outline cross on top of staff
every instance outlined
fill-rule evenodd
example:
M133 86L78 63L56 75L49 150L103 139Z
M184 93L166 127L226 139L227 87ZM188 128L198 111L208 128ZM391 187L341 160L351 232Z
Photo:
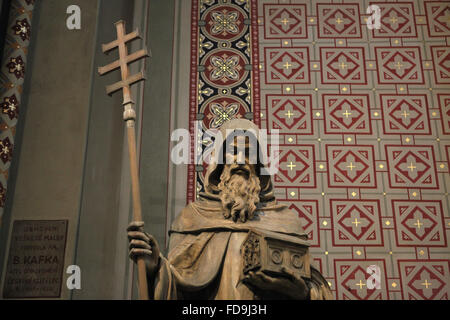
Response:
M129 34L125 34L125 22L121 20L115 23L117 31L117 39L107 44L102 44L102 50L104 54L118 47L119 52L119 59L114 62L103 67L99 67L98 71L101 76L120 68L121 72L121 81L106 87L107 94L111 95L119 90L123 89L124 104L131 103L131 98L130 87L131 85L140 81L145 80L144 72L142 71L134 75L129 76L129 69L128 64L149 56L147 49L145 48L129 55L126 44L131 41L140 38L138 30L136 30Z
M129 34L125 34L125 22L121 20L115 24L117 31L117 39L109 44L102 45L103 52L106 53L116 48L119 50L119 59L116 61L106 66L98 68L98 71L101 76L120 68L122 80L105 88L109 95L122 89L123 93L123 105L124 109L123 118L126 123L130 164L130 170L133 205L133 217L134 221L143 221L141 204L137 156L135 126L136 114L131 97L130 86L139 81L145 80L143 72L130 76L128 64L149 56L145 48L129 55L128 56L127 43L139 37L139 34L137 30ZM141 300L149 300L147 279L146 278L146 268L145 261L141 258L137 259L139 287L139 296Z

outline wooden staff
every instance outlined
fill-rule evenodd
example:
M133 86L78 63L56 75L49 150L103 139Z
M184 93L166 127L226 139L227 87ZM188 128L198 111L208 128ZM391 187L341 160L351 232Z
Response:
M98 68L98 72L102 76L110 72L120 68L122 80L116 83L106 87L107 94L110 95L122 89L123 95L123 103L124 111L123 118L126 123L127 131L129 154L132 189L133 217L134 221L143 221L142 217L139 180L137 159L135 129L136 112L134 107L134 103L131 98L130 86L145 79L143 70L135 75L130 76L128 65L133 62L149 56L145 48L129 55L128 56L127 43L140 37L138 30L129 34L125 34L125 22L122 20L115 23L117 31L117 40L101 46L104 54L118 47L119 55L119 59L112 63L106 66ZM138 270L139 298L144 301L149 299L146 275L146 268L144 259L140 257L137 261Z

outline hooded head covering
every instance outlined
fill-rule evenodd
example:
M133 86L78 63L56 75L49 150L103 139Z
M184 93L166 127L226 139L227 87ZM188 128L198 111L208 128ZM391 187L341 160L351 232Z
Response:
M244 119L235 119L225 123L220 129L220 133L222 134L222 144L220 149L216 147L212 154L212 160L209 165L205 177L205 191L204 195L211 197L217 196L220 192L218 186L224 167L223 161L218 161L218 158L225 154L225 146L229 137L232 136L238 136L240 131L248 135L253 135L257 144L258 152L256 168L256 173L260 181L261 190L260 195L260 203L271 201L275 199L273 192L273 188L270 176L261 174L261 170L264 166L262 159L265 159L264 149L261 146L259 131L259 128L251 121ZM214 152L218 150L220 150L219 155Z
M210 163L205 176L205 192L199 194L200 200L191 203L183 210L173 223L169 234L176 233L188 234L189 233L197 234L204 231L217 231L221 230L244 231L246 232L253 228L283 233L289 235L294 235L303 239L307 240L307 235L303 229L297 213L291 210L284 204L280 204L276 201L270 176L266 175L261 175L261 170L255 170L260 180L261 189L259 197L260 199L257 210L258 214L252 219L244 223L237 223L230 219L224 219L223 212L223 208L220 197L220 191L218 187L224 167L216 158L217 155L212 154L213 161ZM227 141L226 137L230 136L234 130L245 131L249 131L256 136L256 139L260 138L259 133L259 129L250 121L241 119L237 119L228 122L222 126L221 130L223 142L220 147L216 146L215 151L224 149L224 145ZM264 165L258 156L257 166L261 169ZM223 152L219 152L220 157Z

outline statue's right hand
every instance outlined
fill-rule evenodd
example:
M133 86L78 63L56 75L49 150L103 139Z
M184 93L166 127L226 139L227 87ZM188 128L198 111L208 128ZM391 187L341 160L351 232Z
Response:
M158 243L154 237L144 232L144 222L135 222L131 222L127 229L129 244L129 257L136 263L139 258L143 258L146 264L147 272L148 275L153 276L156 272L158 268L160 257L160 251Z

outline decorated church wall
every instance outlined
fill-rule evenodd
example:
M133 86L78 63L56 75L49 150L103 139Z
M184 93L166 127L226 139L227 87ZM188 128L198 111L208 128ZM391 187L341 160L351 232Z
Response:
M315 262L328 281L336 299L448 299L450 292L450 248L448 240L450 227L449 187L450 135L450 68L450 1L387 1L216 0L192 1L191 23L189 122L193 134L195 121L200 120L204 130L217 128L230 119L247 118L270 131L276 129L280 132L280 169L273 177L278 200L297 213L309 235ZM187 174L187 202L194 201L203 189L203 180L207 165L190 165ZM369 30L367 23L372 16L365 11L373 3L381 9L380 29ZM380 282L380 288L367 288L367 278L377 276Z
M411 0L394 1L318 0L208 0L148 1L134 1L134 9L129 0L78 1L84 12L83 31L67 31L63 23L70 0L43 0L37 5L31 0L13 0L15 14L10 22L7 45L1 71L0 183L1 248L5 249L0 257L3 288L14 220L69 220L64 265L75 263L81 265L85 279L83 290L71 294L62 286L61 298L125 298L133 296L133 269L127 257L125 228L130 218L129 181L119 98L106 97L104 88L115 77L100 79L92 75L96 67L110 63L114 58L102 55L100 44L115 39L113 23L122 18L127 20L129 32L135 26L145 31L147 44L153 54L146 67L148 78L146 85L134 91L140 121L137 126L143 211L148 233L153 233L161 244L167 244L169 224L186 204L196 200L203 187L203 177L207 166L176 166L170 162L170 133L177 128L194 129L194 121L201 121L204 129L220 127L225 121L238 117L252 120L263 129L280 131L280 170L273 178L277 198L297 213L309 236L316 265L328 281L336 299L448 299L450 292L450 212L449 192L450 138L450 1ZM367 7L375 3L381 10L381 29L369 30ZM24 135L20 145L14 133L25 111ZM367 288L367 278L379 276L380 288ZM31 91L22 91L26 75L30 77ZM10 180L11 164L17 165L19 174ZM27 47L34 36L36 47L30 56ZM74 79L59 76L76 70ZM54 43L62 50L55 60ZM50 92L38 93L44 83ZM55 20L43 19L41 15L56 16ZM26 72L19 60L9 60L21 56ZM68 44L81 45L73 51ZM52 89L48 81L59 86Z

